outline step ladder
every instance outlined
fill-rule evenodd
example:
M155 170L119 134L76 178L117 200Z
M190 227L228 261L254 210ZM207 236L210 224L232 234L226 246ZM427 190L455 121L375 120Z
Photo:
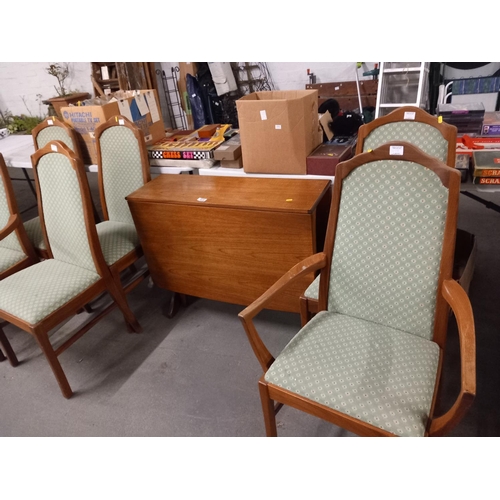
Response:
M428 100L429 72L430 62L380 62L379 81L375 114L375 118L386 115L393 110L399 107L411 105L419 107L428 111Z

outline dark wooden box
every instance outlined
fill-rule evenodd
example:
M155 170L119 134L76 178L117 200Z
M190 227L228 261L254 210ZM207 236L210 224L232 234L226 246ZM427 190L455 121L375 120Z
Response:
M306 162L307 174L312 175L321 175L334 176L337 164L352 158L355 145L350 141L343 144L332 144L324 143L319 146L307 157Z

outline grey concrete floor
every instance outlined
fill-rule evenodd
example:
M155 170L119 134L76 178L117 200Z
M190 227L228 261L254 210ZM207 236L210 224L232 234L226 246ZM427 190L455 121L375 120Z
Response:
M75 395L67 401L63 398L46 360L30 335L9 324L4 330L22 363L14 369L6 362L0 363L0 436L265 436L257 382L262 373L237 315L244 307L196 298L171 320L165 314L170 292L144 282L128 295L129 304L143 327L143 334L128 334L121 314L116 309L59 357ZM500 401L496 389L500 384L500 373L497 360L500 347L498 301L500 277L499 227L500 214L461 194L459 227L477 236L478 252L474 276L470 289L470 296L475 316L477 339L477 397L470 411L453 432L451 436L500 436ZM278 415L278 432L280 436L352 436L350 432L285 406ZM277 354L300 328L299 314L265 311L257 319L256 323L271 351ZM450 322L443 388L443 405L451 404L458 391L459 371L458 342L455 323ZM14 188L25 221L36 215L36 208L29 208L35 201L25 182L14 181ZM88 318L87 312L76 316L51 336L54 343ZM95 174L88 174L96 206L100 212ZM500 205L500 193L480 195ZM462 187L472 191L475 187L468 183Z

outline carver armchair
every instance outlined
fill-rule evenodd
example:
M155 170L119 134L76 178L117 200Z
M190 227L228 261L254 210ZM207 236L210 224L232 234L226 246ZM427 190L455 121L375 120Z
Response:
M0 281L15 273L39 261L25 231L18 209L11 180L2 154L0 154ZM16 366L18 362L17 358L6 337L0 324L0 361L4 361L7 357L12 365Z
M395 110L360 127L358 131L356 150L356 155L376 148L390 141L404 141L414 145L429 155L438 159L451 167L455 167L457 128L444 122L437 117L431 115L422 109L414 106L405 106ZM316 278L307 289L301 299L301 314L303 325L318 309L319 276Z
M458 423L472 403L476 390L475 367L475 336L472 310L466 293L452 277L452 271L460 182L460 173L406 142L393 142L359 155L337 167L336 177L324 252L312 256L299 263L239 315L254 351L264 371L259 386L267 436L277 436L276 411L284 404L309 413L360 435L369 436L429 436L446 434ZM278 356L273 357L255 328L253 319L277 293L299 277L320 269L318 313L302 327ZM457 320L460 340L461 368L461 384L456 402L442 415L436 415L437 395L442 368L450 306Z
M32 134L35 151L43 147L51 141L58 140L66 145L74 152L76 156L81 158L81 153L76 132L72 127L55 117L49 117L32 129ZM40 219L38 216L24 223L27 234L37 253L42 258L48 258L48 255L41 227Z
M55 376L64 397L69 398L73 393L57 357L89 330L102 318L117 306L122 312L128 329L139 333L141 327L128 305L124 291L107 266L100 246L92 210L92 204L88 182L82 161L61 141L51 141L32 156L41 226L49 258L16 273L0 281L0 318L33 335L44 354ZM81 310L90 301L104 292L108 292L113 301L82 326L69 338L55 349L50 342L49 332Z

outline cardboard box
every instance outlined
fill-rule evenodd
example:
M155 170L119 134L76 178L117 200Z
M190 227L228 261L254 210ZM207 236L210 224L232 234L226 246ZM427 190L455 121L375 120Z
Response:
M224 168L242 168L243 166L242 158L241 155L238 159L232 160L221 160L220 162L220 166Z
M318 113L318 90L294 90L292 91L269 91L257 92L244 96L236 101L242 150L244 172L290 174L306 174L306 157L321 143L322 131L319 124Z
M500 135L500 112L485 112L483 122L481 135Z
M122 115L130 119L143 132L147 145L151 145L165 137L165 130L157 93L155 89L135 91L138 95L116 100L102 105L76 106L62 107L61 112L64 121L72 126L76 131L81 139L80 144L84 162L88 164L97 164L97 153L94 134L95 130L100 124L106 122L111 116ZM128 92L124 96L133 93ZM147 111L144 115L141 111ZM116 93L117 96L124 95Z
M240 136L241 135L237 134L228 140L221 144L214 152L214 159L222 161L232 161L236 160L241 157L242 153Z
M323 175L334 176L337 164L353 157L353 146L355 146L355 141L348 141L344 144L335 145L326 143L319 146L307 157L307 174L312 175Z

